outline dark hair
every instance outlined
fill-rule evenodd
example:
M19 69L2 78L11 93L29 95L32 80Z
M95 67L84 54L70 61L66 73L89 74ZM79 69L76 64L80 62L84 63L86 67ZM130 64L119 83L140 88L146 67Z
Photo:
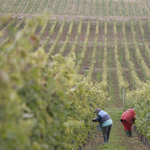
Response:
M101 108L97 108L94 113L98 114L99 112L100 110L101 112Z

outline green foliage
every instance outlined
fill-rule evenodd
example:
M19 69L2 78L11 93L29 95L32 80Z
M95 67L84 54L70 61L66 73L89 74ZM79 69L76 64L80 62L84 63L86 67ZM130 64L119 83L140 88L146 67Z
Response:
M8 42L3 45L0 50L0 124L0 150L8 149L11 150L43 150L76 149L85 142L89 132L94 126L91 121L94 116L94 109L98 107L104 108L107 102L107 92L103 91L98 83L94 84L83 76L77 74L74 67L75 63L72 57L64 57L59 54L52 56L52 60L49 60L49 53L47 54L44 49L40 48L36 51L32 51L39 41L32 31L34 27L32 25L35 20L37 25L39 26L44 24L44 19L39 17L34 20L29 20L28 24L24 30L18 31L13 25L7 32L10 38L9 38Z
M146 84L141 88L131 92L128 92L126 95L126 108L134 108L136 113L136 121L135 121L138 132L139 132L149 139L150 141L150 112L149 114L150 106L150 92L149 94L150 89L150 85L149 82L146 86Z

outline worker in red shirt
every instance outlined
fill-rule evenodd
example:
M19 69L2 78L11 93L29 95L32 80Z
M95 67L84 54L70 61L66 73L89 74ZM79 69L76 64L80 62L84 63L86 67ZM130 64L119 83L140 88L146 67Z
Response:
M132 137L132 134L131 127L134 122L136 118L135 119L136 112L135 114L134 109L129 109L125 111L122 115L120 120L123 124L126 134L128 137Z

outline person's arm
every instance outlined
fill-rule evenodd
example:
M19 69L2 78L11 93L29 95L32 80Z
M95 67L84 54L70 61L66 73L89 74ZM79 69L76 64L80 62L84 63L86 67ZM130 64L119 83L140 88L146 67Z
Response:
M133 125L135 123L135 119L132 119Z
M92 120L92 122L98 122L101 118L99 114L97 117Z

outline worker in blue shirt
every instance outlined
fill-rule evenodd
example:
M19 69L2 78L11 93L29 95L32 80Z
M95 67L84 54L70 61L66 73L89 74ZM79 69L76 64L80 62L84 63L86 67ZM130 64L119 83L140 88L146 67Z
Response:
M95 112L97 115L98 116L91 121L95 122L99 122L102 128L103 133L104 143L101 144L104 144L108 142L111 129L113 122L108 113L103 110L102 110L99 108L98 107L95 111Z

